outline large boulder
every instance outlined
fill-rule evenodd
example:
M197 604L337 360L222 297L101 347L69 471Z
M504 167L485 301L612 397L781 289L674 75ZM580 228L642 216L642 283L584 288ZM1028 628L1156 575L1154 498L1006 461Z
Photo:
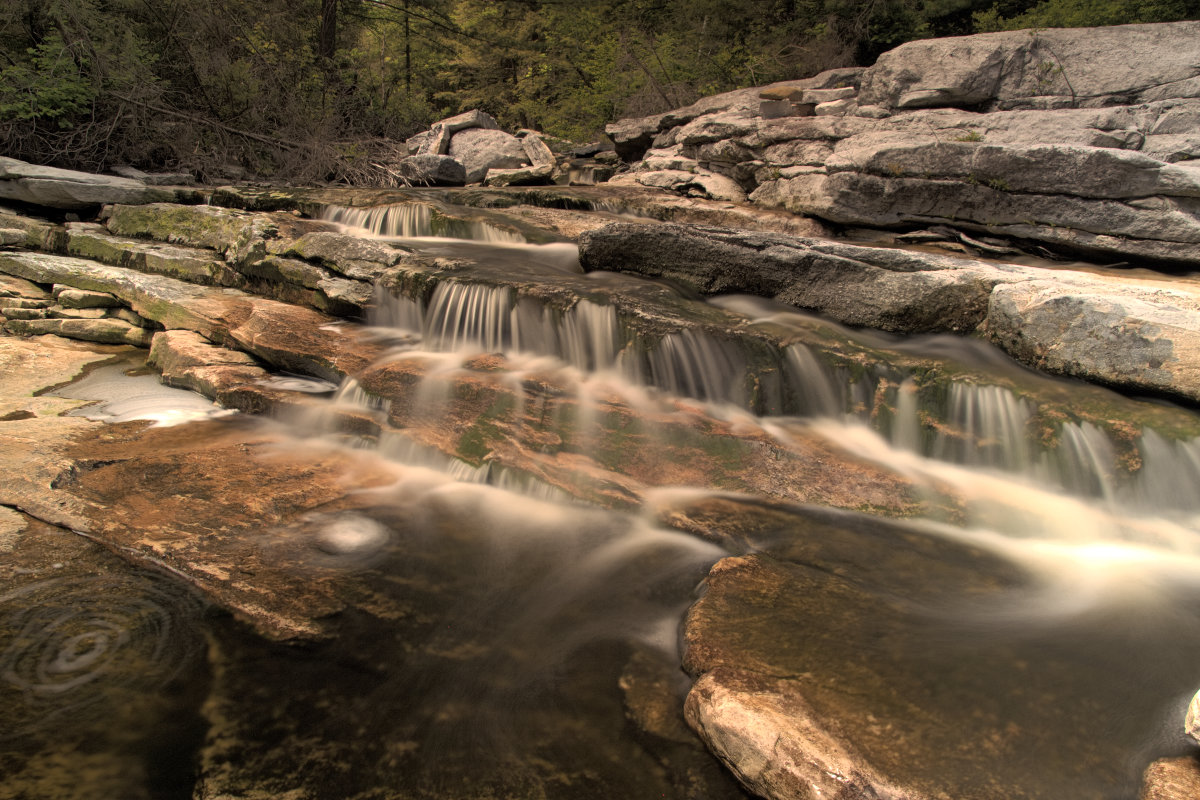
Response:
M696 182L663 173L664 169L725 176L747 191L750 202L846 225L896 228L944 225L975 233L1001 235L1059 252L1112 261L1139 260L1193 264L1200 260L1199 169L1193 165L1200 150L1200 21L1076 30L1021 31L911 42L881 56L875 67L836 79L784 83L759 89L763 107L756 108L745 93L717 95L676 111L611 125L608 132L625 158L641 158L627 179L684 193L698 191Z
M398 165L399 174L413 185L433 185L460 186L466 183L466 171L462 163L450 156L429 153L413 155L400 161Z
M1166 394L1193 402L1200 401L1200 293L1184 284L1136 286L1084 274L1064 272L1044 279L998 285L991 296L987 324L989 338L1019 360L1044 371L1108 384L1139 393Z
M60 209L81 209L108 203L123 203L136 204L171 201L175 199L175 193L170 190L148 185L141 181L128 178L101 175L29 164L12 158L0 157L0 198Z
M448 154L462 164L466 170L466 183L481 183L490 169L506 169L526 166L527 156L520 139L502 131L476 128L472 128L456 133L451 140Z
M1079 29L1038 29L909 42L886 53L863 76L860 102L898 109L950 106L969 108L1073 107L1127 105L1170 98L1200 97L1200 62L1196 61L1200 40L1200 22L1188 22Z
M430 129L417 134L406 141L406 146L410 155L447 155L452 135L460 131L475 128L497 130L499 126L495 119L484 111L472 110L452 117L441 120L433 124Z

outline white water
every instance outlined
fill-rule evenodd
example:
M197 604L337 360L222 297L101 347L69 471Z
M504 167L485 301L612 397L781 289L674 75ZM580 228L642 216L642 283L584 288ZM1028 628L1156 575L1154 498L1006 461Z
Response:
M434 237L439 234L435 229L435 209L431 204L419 202L409 202L392 205L358 208L328 206L322 211L321 218L350 228L356 228L378 237L401 238ZM480 220L467 220L443 216L441 226L445 235L455 238L493 243L524 243L526 238L517 233Z

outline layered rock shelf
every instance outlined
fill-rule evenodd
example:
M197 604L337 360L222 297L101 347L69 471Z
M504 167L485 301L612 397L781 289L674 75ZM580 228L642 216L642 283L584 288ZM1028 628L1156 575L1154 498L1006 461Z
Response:
M1200 173L1193 163L1200 155L1200 22L1093 29L1022 31L907 43L887 53L870 69L833 71L813 78L717 96L667 114L616 123L607 129L621 154L635 164L620 180L786 209L842 225L910 229L942 224L976 234L1031 243L1093 259L1187 265L1200 260Z

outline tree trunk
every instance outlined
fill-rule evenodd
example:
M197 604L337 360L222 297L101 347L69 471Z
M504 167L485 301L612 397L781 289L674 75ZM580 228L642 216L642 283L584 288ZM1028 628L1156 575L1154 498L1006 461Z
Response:
M318 45L320 57L327 62L332 60L336 52L337 26L338 0L321 0L321 20Z

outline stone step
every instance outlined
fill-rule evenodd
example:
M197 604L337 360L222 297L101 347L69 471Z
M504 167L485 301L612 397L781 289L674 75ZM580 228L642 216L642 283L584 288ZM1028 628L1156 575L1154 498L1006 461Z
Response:
M338 325L339 320L310 309L249 294L235 289L202 286L159 275L142 273L128 268L109 266L84 259L40 253L0 253L0 272L42 284L60 284L112 294L138 314L168 329L190 329L217 343L250 352L280 370L292 371L337 381L362 369L380 353L380 345L371 342L359 327Z

